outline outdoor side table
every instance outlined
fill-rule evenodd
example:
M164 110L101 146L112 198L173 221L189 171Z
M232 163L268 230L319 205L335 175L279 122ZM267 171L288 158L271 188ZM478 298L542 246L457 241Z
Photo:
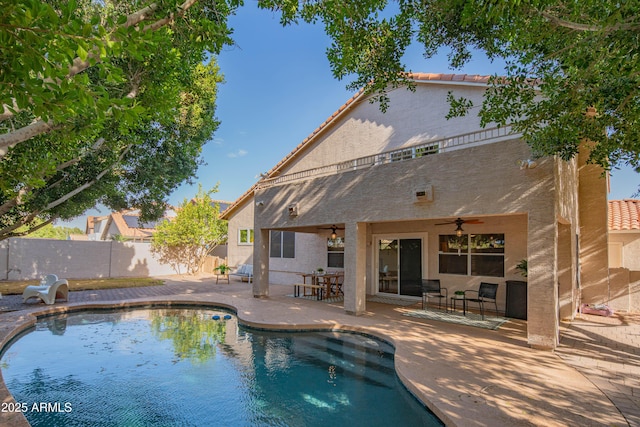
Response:
M455 294L450 298L451 302L451 305L452 311L456 311L456 305L457 301L461 301L463 308L463 315L467 316L466 315L466 306L465 295L463 294Z
M226 279L228 284L230 284L230 278L228 274L216 274L216 283L217 285L220 279L224 280Z

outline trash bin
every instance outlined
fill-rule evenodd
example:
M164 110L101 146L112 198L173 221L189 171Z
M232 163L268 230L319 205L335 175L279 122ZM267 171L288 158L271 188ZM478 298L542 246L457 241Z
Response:
M506 305L505 316L507 317L527 320L527 282L510 280L506 282Z

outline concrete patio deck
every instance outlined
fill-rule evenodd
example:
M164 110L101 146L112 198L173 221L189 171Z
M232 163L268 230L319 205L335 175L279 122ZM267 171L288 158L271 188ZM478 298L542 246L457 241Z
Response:
M419 303L412 307L367 302L367 313L361 316L352 316L345 313L341 304L291 298L292 286L271 285L269 298L257 299L252 296L251 285L237 281L215 285L215 277L174 276L166 278L166 286L95 291L70 292L69 303L57 303L52 307L36 302L23 304L20 296L3 297L0 304L0 341L4 347L14 334L34 322L35 316L73 308L112 305L122 306L148 302L215 304L234 307L241 323L254 326L293 329L328 328L365 332L394 343L396 369L404 384L448 426L640 426L640 315L629 315L604 318L586 315L563 327L561 343L555 352L533 350L526 344L525 321L512 319L495 331L403 316L404 312L419 307ZM1 425L22 426L29 425L21 414L1 411L0 418ZM2 383L0 393L1 402L10 402L12 398Z

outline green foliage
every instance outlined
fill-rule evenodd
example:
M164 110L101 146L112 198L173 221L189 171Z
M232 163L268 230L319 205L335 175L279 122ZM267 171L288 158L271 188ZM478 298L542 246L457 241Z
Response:
M385 110L388 106L387 90L400 86L412 87L401 57L411 42L421 44L426 59L448 48L450 66L457 69L472 59L471 48L482 50L490 59L501 58L507 60L509 65L505 76L494 76L480 111L482 125L512 123L539 156L557 155L566 160L574 157L585 138L592 141L589 161L609 169L625 164L640 168L640 18L640 2L603 0L565 1L515 1L453 0L401 1L390 4L384 0L364 0L356 2L340 2L284 0L261 0L262 7L280 11L284 26L301 20L309 22L321 21L332 41L327 55L336 78L352 78L351 88L364 87ZM473 104L451 95L451 116L467 114ZM598 113L593 117L585 113L591 108Z
M172 0L152 4L144 9L136 0L121 1L0 0L0 64L0 154L0 240L27 233L37 225L35 220L72 219L100 202L115 211L133 207L141 209L143 220L157 219L164 212L166 198L175 188L195 175L203 145L211 138L218 125L215 115L217 86L222 80L214 55L231 42L227 19L241 3L236 0L221 1L201 0L180 8L183 2Z
M526 278L528 275L528 263L526 259L521 259L523 260L519 261L515 268L522 276Z
M52 224L48 224L24 237L31 238L44 238L62 240L67 240L70 234L85 234L82 230L77 227L52 226Z
M220 275L221 274L224 275L231 270L230 267L225 264L222 264L215 268L214 267L214 271L218 271Z
M205 192L200 184L198 192L194 199L184 201L177 210L177 215L173 220L164 222L158 225L156 233L153 235L151 248L154 255L162 262L171 265L179 274L181 265L186 266L188 274L194 274L200 271L207 257L217 246L226 242L227 234L227 221L220 219L219 205L212 201L211 194L217 192L217 187Z

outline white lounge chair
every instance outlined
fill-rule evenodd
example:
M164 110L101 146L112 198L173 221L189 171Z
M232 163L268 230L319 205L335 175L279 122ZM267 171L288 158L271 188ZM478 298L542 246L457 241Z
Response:
M50 274L43 279L40 285L32 285L26 287L23 293L23 302L26 302L30 297L35 297L42 299L45 304L51 305L59 298L68 301L68 281L65 279L59 279L55 274Z

